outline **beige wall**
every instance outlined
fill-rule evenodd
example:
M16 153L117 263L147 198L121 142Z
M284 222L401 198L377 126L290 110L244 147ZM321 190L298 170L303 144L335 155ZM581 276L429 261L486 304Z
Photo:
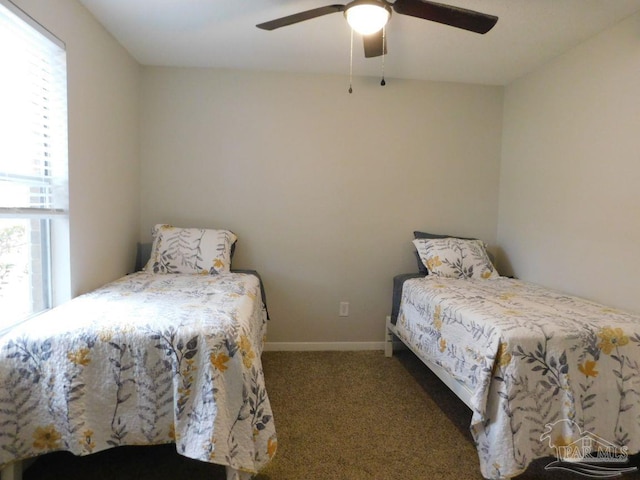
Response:
M233 266L257 268L265 280L271 317L269 342L380 342L383 338L385 316L390 312L392 276L415 269L411 242L413 229L478 236L493 244L496 234L502 102L502 88L391 80L382 88L376 79L355 78L353 95L347 94L348 76L291 75L196 69L144 68L141 82L142 239L149 241L153 224L165 221L180 226L230 228L240 237ZM338 318L339 301L350 301L350 317Z
M230 228L240 236L234 266L257 268L265 278L271 315L270 342L380 342L384 318L389 312L392 275L415 269L410 241L412 229L479 237L500 248L499 265L504 272L622 307L640 310L638 281L640 232L639 155L640 16L636 15L506 88L392 80L382 89L375 79L355 78L353 95L346 94L347 76L315 76L190 69L141 68L75 0L16 0L17 4L68 44L71 204L72 294L86 291L130 271L137 239L148 241L151 226L157 222ZM339 301L350 301L352 313L346 319L337 316Z
M71 282L71 295L87 291L129 272L133 267L139 230L139 196L138 101L140 68L137 63L90 14L87 10L74 0L13 0L16 4L67 44L68 83Z
M157 222L230 228L240 237L234 266L257 268L265 278L271 315L270 342L379 342L383 336L383 317L389 313L392 276L415 268L410 241L413 228L482 238L501 249L499 265L504 272L622 307L640 310L637 246L640 242L639 148L640 16L636 15L506 88L392 80L382 89L375 79L356 78L352 95L346 94L347 76L315 76L190 69L141 68L75 0L15 0L18 5L67 43L69 80L69 142L71 189L71 293L81 293L130 271L137 239L148 241L150 227ZM337 316L339 301L351 302L350 317Z
M510 262L514 273L524 279L558 288L616 306L640 311L640 257L638 250L640 243L640 15L635 15L506 88L500 194L498 241L506 256L501 258L503 267Z

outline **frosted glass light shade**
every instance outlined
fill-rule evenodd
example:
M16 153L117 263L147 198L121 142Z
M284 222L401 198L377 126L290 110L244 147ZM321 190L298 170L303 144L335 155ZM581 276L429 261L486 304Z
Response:
M354 30L363 35L368 35L380 31L386 24L390 17L390 11L382 6L366 3L351 6L344 12L348 23Z

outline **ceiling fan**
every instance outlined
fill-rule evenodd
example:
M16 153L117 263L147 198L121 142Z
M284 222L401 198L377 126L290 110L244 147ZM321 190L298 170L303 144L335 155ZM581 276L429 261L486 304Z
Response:
M397 0L393 3L383 0L353 0L345 5L335 4L304 11L256 25L259 29L272 30L329 14L339 12L343 12L350 26L363 35L365 58L374 57L386 54L386 43L383 28L391 17L392 11L398 14L407 15L444 24L477 33L483 34L489 31L496 24L498 17L458 7L425 0Z

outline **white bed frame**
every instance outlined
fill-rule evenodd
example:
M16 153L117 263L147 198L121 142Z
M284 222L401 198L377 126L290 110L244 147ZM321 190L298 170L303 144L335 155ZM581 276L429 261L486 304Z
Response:
M403 342L404 345L410 349L448 388L452 390L454 394L460 398L465 405L471 409L471 398L473 393L466 385L454 378L442 367L434 363L429 359L422 352ZM389 358L393 356L394 347L393 343L395 337L402 342L402 339L396 334L396 326L391 323L391 317L387 315L386 321L385 356Z
M17 461L6 466L1 470L0 475L0 480L22 480L23 465L23 461Z

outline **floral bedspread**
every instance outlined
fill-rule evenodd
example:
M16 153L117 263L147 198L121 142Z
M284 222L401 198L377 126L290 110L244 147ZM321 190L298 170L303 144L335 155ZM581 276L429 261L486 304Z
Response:
M533 459L557 455L557 447L570 445L586 433L631 455L640 451L640 316L621 311L534 285L503 277L491 280L427 277L405 281L396 330L400 338L449 372L473 391L471 401L473 413L471 431L475 439L483 477L495 479L509 478L523 472Z
M0 465L57 450L64 450L83 455L122 445L143 445L175 443L178 453L194 459L226 465L228 478L246 478L269 462L276 450L276 436L272 413L263 377L261 356L267 320L261 298L259 280L254 275L233 273L216 275L176 274L157 275L140 272L125 277L14 327L0 337Z

